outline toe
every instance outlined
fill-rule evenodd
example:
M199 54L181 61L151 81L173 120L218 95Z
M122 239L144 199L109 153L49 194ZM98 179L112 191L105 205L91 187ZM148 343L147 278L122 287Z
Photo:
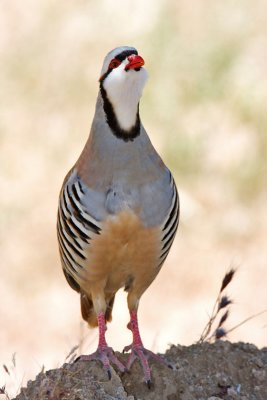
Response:
M151 374L149 365L148 360L146 356L142 350L138 350L138 356L141 363L144 374L145 380L145 382L151 382Z
M130 371L130 369L136 357L137 356L133 353L135 352L131 352L128 359L126 366L127 370Z

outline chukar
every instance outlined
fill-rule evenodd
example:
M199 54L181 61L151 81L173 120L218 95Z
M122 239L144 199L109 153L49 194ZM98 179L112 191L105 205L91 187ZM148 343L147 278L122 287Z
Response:
M70 286L80 294L82 316L91 327L99 326L99 342L96 352L88 356L80 356L84 360L100 360L111 377L110 363L114 364L122 371L129 370L136 357L140 360L144 373L145 382L150 386L151 376L148 359L151 355L157 357L154 353L144 348L139 332L137 316L138 304L142 295L156 277L170 249L177 229L179 217L179 202L177 190L172 175L152 145L140 119L139 112L139 102L147 77L143 59L133 47L123 46L110 51L105 57L99 81L100 87L90 134L86 144L75 165L66 176L60 193L57 228L59 247L63 271ZM131 352L125 367L107 344L105 337L106 322L111 320L112 309L116 292L123 286L128 293L127 301L131 320L127 326L133 333L133 343L123 350Z

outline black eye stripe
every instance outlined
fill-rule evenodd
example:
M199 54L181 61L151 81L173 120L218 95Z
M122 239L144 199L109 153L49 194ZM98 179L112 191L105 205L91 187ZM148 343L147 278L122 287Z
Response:
M117 60L120 62L121 62L127 57L133 54L139 55L138 54L137 50L133 49L131 50L126 50L120 53L113 58ZM113 69L114 68L108 68L108 70L100 77L99 81L102 82L106 79L106 77L110 74Z
M110 63L109 66L110 69L117 68L121 63L120 61L114 58Z
M124 51L121 53L115 56L115 60L116 59L121 62L128 56L132 55L133 54L139 55L137 54L139 53L135 50L128 50Z

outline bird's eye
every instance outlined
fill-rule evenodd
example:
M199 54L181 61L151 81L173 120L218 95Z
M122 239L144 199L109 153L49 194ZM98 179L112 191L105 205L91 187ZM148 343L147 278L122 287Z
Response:
M118 59L114 58L115 59L112 59L109 65L109 69L113 69L118 67L121 63Z

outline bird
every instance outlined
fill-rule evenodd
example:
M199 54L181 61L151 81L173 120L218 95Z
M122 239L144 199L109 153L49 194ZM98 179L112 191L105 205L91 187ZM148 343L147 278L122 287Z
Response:
M141 364L145 382L150 388L151 382L151 371L148 360L153 357L163 361L161 357L144 347L140 333L137 314L140 298L157 276L171 248L178 226L180 209L178 191L172 174L153 146L140 118L139 104L148 75L144 66L145 62L133 46L120 46L110 51L105 57L99 79L99 88L94 115L88 139L78 159L65 178L59 196L57 224L57 233L61 263L65 277L71 288L80 294L81 315L90 327L98 327L99 339L96 351L89 355L82 355L78 358L83 361L99 360L111 379L111 364L115 365L121 372L129 371L136 358ZM121 288L125 288L130 318L127 328L131 330L133 339L132 344L124 347L124 352L130 352L126 365L121 362L113 350L107 343L105 335L108 323L112 318L112 310L116 293Z

